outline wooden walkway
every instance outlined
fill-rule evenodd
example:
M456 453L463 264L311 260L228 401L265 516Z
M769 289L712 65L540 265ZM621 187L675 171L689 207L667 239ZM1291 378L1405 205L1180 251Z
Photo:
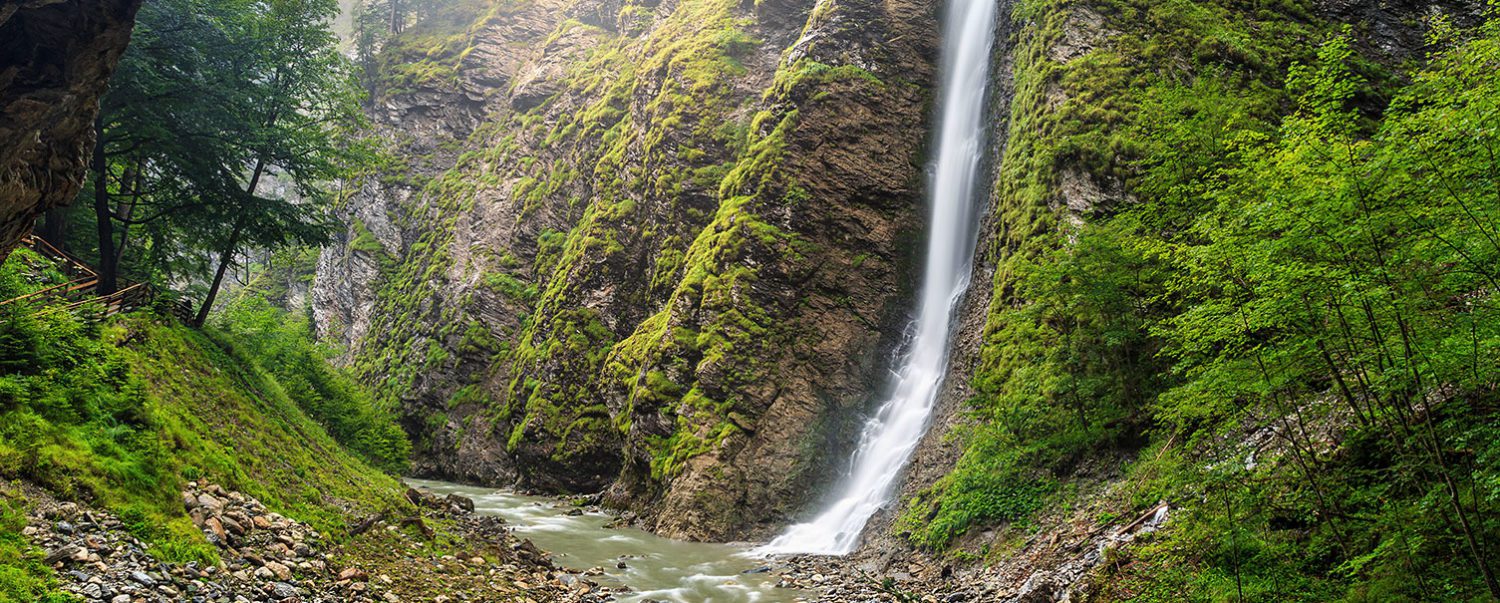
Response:
M49 302L32 315L37 315L59 311L74 311L101 308L99 319L152 306L161 295L148 284L119 279L120 288L112 294L100 296L94 294L99 278L97 271L81 260L55 247L40 237L29 235L22 239L21 245L54 262L69 280L25 295L0 302L0 307L27 300L45 299ZM168 311L185 323L192 324L195 318L192 305L181 298L171 301Z

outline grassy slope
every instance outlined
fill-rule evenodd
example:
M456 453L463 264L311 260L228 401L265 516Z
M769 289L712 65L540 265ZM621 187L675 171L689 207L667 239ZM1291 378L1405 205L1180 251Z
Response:
M218 555L185 515L178 492L187 480L210 480L259 498L271 508L311 524L319 531L338 539L350 515L359 516L402 506L399 483L347 452L289 398L278 383L252 361L227 349L220 339L144 313L112 319L100 327L59 312L30 318L30 310L5 309L0 349L0 477L33 481L62 496L102 505L119 514L133 532L151 545L153 554L163 559L214 561ZM0 601L33 601L48 591L48 571L35 561L38 554L16 536L23 500L6 493L0 499ZM20 252L0 272L0 289L11 292L33 286L37 258Z

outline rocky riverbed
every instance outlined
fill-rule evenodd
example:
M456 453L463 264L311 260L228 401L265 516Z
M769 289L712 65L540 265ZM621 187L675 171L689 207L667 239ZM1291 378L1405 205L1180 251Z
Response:
M271 510L255 498L214 485L189 482L181 494L183 510L218 553L219 563L166 563L147 553L147 545L132 535L120 517L93 507L58 500L39 488L22 485L31 506L23 535L44 552L63 589L91 603L393 603L406 602L603 603L609 601L660 603L683 601L784 601L802 603L939 603L1058 600L1110 546L1120 546L1165 520L1164 506L1119 530L1080 529L1069 537L1037 535L1057 557L1059 573L1013 572L950 564L919 554L838 557L784 556L696 565L706 559L688 559L732 546L643 540L651 537L628 526L628 518L608 515L585 499L538 499L497 491L465 497L454 484L440 495L424 488L407 490L406 498L418 512L400 517L349 517L347 532L335 540L305 524ZM599 561L608 541L636 541L629 555L609 548L608 561ZM688 566L651 567L665 555L689 560ZM573 541L558 539L557 530L586 531ZM680 587L712 577L724 573L708 586ZM558 550L544 552L527 537L534 537Z
M472 516L459 496L440 499L413 492L407 493L423 513L393 521L377 516L351 522L351 536L336 546L305 524L274 513L254 498L210 484L189 483L182 495L185 510L219 552L221 563L165 563L147 553L147 545L129 533L119 516L72 502L59 501L37 488L24 488L33 508L22 534L45 552L45 562L54 568L63 589L91 602L128 603L186 602L201 603L368 603L492 601L540 603L554 601L585 603L606 601L608 596L593 584L554 567L546 555L526 541L514 538L498 518ZM425 541L437 521L461 538L464 554L440 554Z

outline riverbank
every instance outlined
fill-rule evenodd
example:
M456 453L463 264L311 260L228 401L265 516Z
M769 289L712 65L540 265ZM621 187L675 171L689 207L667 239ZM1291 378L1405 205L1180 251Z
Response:
M98 508L58 500L45 490L23 483L6 497L25 499L28 510L21 534L55 573L58 589L91 602L128 603L181 601L299 603L371 603L489 601L512 603L598 603L609 599L592 582L569 579L530 543L513 537L500 519L470 514L463 499L408 495L422 512L406 518L351 517L350 535L336 543L307 525L271 511L254 498L210 484L190 483L182 493L183 505L206 540L217 547L217 558L170 563L148 553L148 545L136 535L149 527Z

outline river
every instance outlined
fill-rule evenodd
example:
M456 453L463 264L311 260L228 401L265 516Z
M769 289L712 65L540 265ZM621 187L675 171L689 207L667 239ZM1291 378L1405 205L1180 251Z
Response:
M745 573L766 567L766 561L750 554L750 546L670 540L633 527L609 528L614 518L608 514L594 511L570 516L575 507L555 499L524 495L506 490L467 486L430 480L407 479L409 485L441 495L455 493L473 499L476 514L502 516L518 537L529 539L539 548L549 553L559 567L580 571L598 567L605 573L586 578L607 587L629 586L634 592L615 596L620 603L640 603L651 600L679 603L788 603L813 599L808 591L774 587L780 576L772 572Z

